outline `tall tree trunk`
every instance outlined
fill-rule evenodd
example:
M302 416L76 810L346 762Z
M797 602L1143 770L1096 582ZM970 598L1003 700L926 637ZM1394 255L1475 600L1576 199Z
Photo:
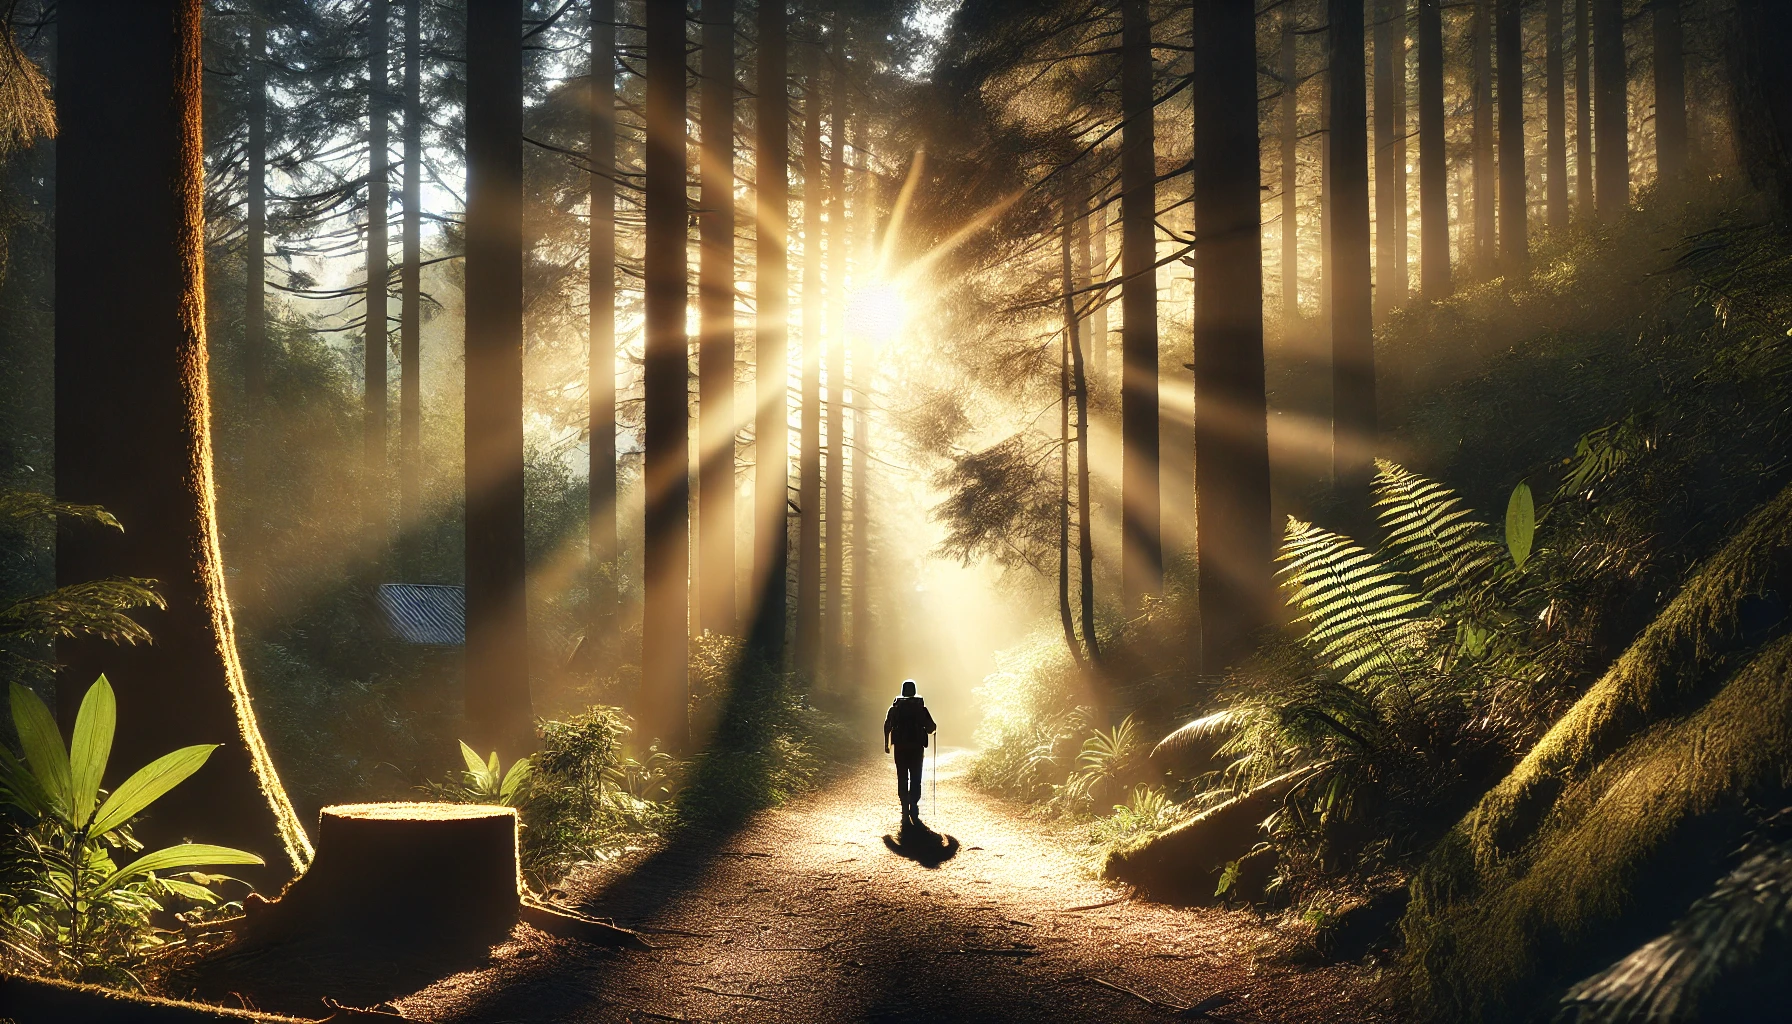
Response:
M1596 203L1599 216L1608 220L1619 216L1628 207L1629 193L1627 70L1623 30L1624 24L1623 0L1592 0L1596 166Z
M1061 263L1060 286L1065 324L1060 336L1058 465L1059 471L1057 511L1058 531L1058 561L1057 592L1060 623L1069 654L1080 670L1086 666L1086 658L1077 637L1070 597L1070 408L1071 401L1070 356L1077 335L1072 272L1073 265L1069 207L1066 203L1061 242Z
M1372 326L1369 215L1364 68L1363 0L1328 0L1331 94L1329 138L1333 180L1332 213L1334 283L1331 322L1333 371L1333 477L1350 510L1365 508L1376 432L1375 375Z
M1405 203L1396 186L1395 139L1405 126L1395 116L1395 69L1403 66L1404 46L1400 47L1401 61L1395 60L1394 0L1376 0L1373 7L1374 83L1373 120L1374 152L1374 304L1374 316L1379 321L1403 302L1404 296L1397 292L1394 280L1397 257L1396 210Z
M784 665L788 558L788 269L787 265L788 151L787 15L784 3L760 1L758 15L758 66L755 163L756 218L755 283L755 538L752 645L761 662L779 670Z
M588 568L591 607L586 643L592 645L614 641L619 603L617 501L615 278L616 250L615 213L616 133L615 108L616 0L593 0L591 12L591 118L589 127L590 213L588 228L589 431Z
M364 344L365 368L364 427L364 514L371 557L379 559L390 532L387 466L388 368L388 182L389 178L387 61L389 49L389 0L368 0L368 148L368 210Z
M1784 57L1792 48L1792 23L1785 18L1781 5L1768 0L1738 0L1736 11L1736 39L1731 51L1730 79L1740 161L1756 187L1770 192L1779 202L1782 213L1792 209L1792 68Z
M1576 0L1575 58L1576 72L1576 199L1579 216L1590 219L1595 213L1595 180L1592 126L1591 0Z
M155 637L154 644L126 646L85 639L59 642L58 706L64 729L70 729L87 686L105 672L117 691L121 722L104 785L117 786L126 773L183 744L221 744L202 772L161 799L136 834L150 843L177 841L186 835L257 851L271 866L249 876L265 890L308 862L312 849L286 796L260 733L236 647L214 505L204 287L200 0L111 0L62 7L58 28L55 386L56 492L61 501L104 505L126 526L123 532L69 526L58 537L56 575L62 585L121 575L156 579L168 607L134 613ZM94 301L94 282L105 282L106 301ZM120 173L120 154L129 154L129 173Z
M1475 0L1472 30L1473 63L1471 80L1473 91L1473 124L1472 153L1475 219L1475 274L1484 278L1492 273L1497 260L1496 196L1495 169L1493 46L1493 0Z
M1392 35L1395 49L1391 83L1394 131L1391 156L1396 200L1392 210L1392 235L1390 242L1393 259L1388 271L1389 286L1397 298L1396 305L1404 305L1410 297L1408 218L1409 187L1407 163L1408 137L1410 122L1407 79L1408 41L1408 0L1394 0Z
M645 514L642 690L638 702L644 737L657 737L674 752L688 747L689 527L690 509L687 304L686 89L686 38L684 4L646 4L647 68L644 271L645 352L643 393Z
M1653 0L1654 83L1655 87L1658 177L1664 182L1675 182L1685 174L1688 160L1688 138L1680 0Z
M1421 290L1425 299L1435 301L1446 297L1452 292L1451 271L1450 204L1445 134L1441 0L1418 0L1417 26L1418 50L1421 246Z
M736 633L734 533L734 240L733 92L734 88L734 0L703 0L701 215L699 386L699 621L703 630L729 635Z
M1252 634L1271 619L1273 597L1270 486L1263 346L1254 7L1251 0L1198 0L1194 8L1195 70L1193 96L1196 260L1194 324L1196 491L1202 672L1214 673L1230 666L1251 649Z
M803 219L804 255L802 301L803 360L801 376L799 442L799 514L796 625L796 664L798 671L813 679L820 667L821 643L821 464L820 368L822 359L824 303L822 255L823 164L820 149L822 106L819 44L805 43L803 53L805 89L803 143Z
M1318 208L1320 225L1320 265L1319 318L1329 338L1332 313L1332 299L1334 278L1332 205L1333 201L1333 180L1331 144L1332 76L1329 69L1322 77L1319 118L1320 124L1320 182ZM1330 53L1330 31L1328 26L1325 33L1327 61Z
M827 212L827 285L829 294L826 363L827 386L824 520L825 532L822 647L824 669L831 689L841 687L844 633L844 453L845 397L844 380L848 250L845 193L845 153L848 124L847 97L849 88L843 22L836 7L833 29L832 113Z
M1548 222L1551 230L1562 230L1570 221L1567 151L1565 78L1563 47L1564 37L1564 0L1546 0L1546 201Z
M421 200L422 124L421 89L421 0L405 0L405 96L404 103L402 260L400 346L400 578L415 582L421 574L421 555L418 532L421 516L420 329L421 325Z
M1107 375L1108 352L1111 342L1109 288L1105 286L1093 294L1092 300L1095 304L1089 316L1089 329L1090 371L1095 381L1105 386ZM1090 215L1091 257L1091 277L1103 282L1112 279L1109 250L1109 238L1111 231L1110 205L1107 196L1098 194L1094 201L1094 208Z
M525 595L522 327L522 0L482 0L467 7L467 160L465 334L466 651L465 684L466 725L479 750L496 749L508 760L533 747Z
M850 620L852 652L851 684L861 685L870 678L869 661L871 646L870 582L873 576L870 539L871 465L869 442L870 394L875 372L862 330L853 336L850 373L847 384L851 394L852 422L851 479L851 567ZM868 141L869 109L856 121L853 147L860 162L853 211L859 237L854 278L863 285L874 284L877 216L877 179L871 168Z
M1528 265L1527 180L1524 133L1521 15L1519 0L1497 0L1498 83L1500 206L1500 252L1502 272L1508 275L1522 274Z
M1122 235L1122 491L1123 515L1122 592L1126 608L1137 609L1144 598L1161 591L1162 567L1159 446L1158 347L1155 277L1155 160L1151 26L1148 0L1122 0L1121 104L1125 121L1121 139Z
M247 158L247 177L244 338L243 362L245 389L253 404L264 397L267 349L266 260L267 55L267 24L261 0L251 4L249 52L246 73L249 96Z
M1101 657L1095 622L1095 588L1093 576L1092 509L1090 490L1089 428L1089 389L1086 350L1095 341L1086 329L1079 330L1076 343L1071 350L1072 389L1076 404L1077 490L1080 607L1083 645L1092 661ZM1075 192L1079 205L1076 215L1079 228L1089 223L1088 201L1093 198L1084 191L1086 184L1079 183ZM1086 229L1080 241L1080 255L1086 259L1088 253ZM1082 303L1099 301L1099 294L1084 293ZM1091 318L1081 317L1079 326L1089 323ZM1089 275L1086 262L1082 276Z
M1297 35L1292 15L1284 10L1282 17L1279 70L1282 83L1280 101L1281 238L1282 316L1284 334L1294 330L1301 320L1300 312L1298 206L1298 86Z

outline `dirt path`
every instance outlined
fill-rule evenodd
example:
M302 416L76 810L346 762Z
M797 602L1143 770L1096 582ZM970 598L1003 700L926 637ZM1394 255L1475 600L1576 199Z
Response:
M657 948L648 952L607 951L520 928L483 969L456 975L398 1002L409 1014L438 1022L653 1021L1161 1021L1202 1000L1229 997L1210 1019L1243 1022L1375 1021L1393 1019L1370 1008L1367 981L1359 968L1303 970L1258 965L1254 952L1269 933L1248 913L1177 909L1128 900L1121 890L1089 878L1076 857L1009 806L961 785L962 752L942 757L937 811L928 823L944 835L919 848L922 862L953 854L933 867L914 859L918 850L894 851L894 774L880 761L856 770L818 793L764 814L719 846L675 848L582 877L573 890L586 910L647 931Z

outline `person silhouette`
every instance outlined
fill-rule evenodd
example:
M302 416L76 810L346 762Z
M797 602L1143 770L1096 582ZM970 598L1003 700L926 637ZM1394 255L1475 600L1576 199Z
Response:
M902 682L902 695L893 700L884 724L884 738L886 754L894 747L894 758L898 776L898 790L904 824L920 824L919 803L922 790L921 779L926 747L937 727L922 698L916 694L916 682L912 679Z

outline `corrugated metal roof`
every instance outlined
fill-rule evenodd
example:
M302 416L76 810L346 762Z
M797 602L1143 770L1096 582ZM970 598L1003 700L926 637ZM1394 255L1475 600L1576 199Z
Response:
M437 646L459 646L465 643L465 605L464 588L455 586L412 584L381 584L378 589L378 600L388 628L395 637L406 643Z

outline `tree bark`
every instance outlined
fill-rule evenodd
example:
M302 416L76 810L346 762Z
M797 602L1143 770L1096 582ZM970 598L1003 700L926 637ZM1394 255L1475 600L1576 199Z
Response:
M1473 63L1471 80L1473 91L1473 176L1475 219L1475 275L1483 277L1491 275L1497 262L1497 248L1494 116L1493 33L1493 0L1475 0L1472 30Z
M1398 300L1395 305L1404 305L1410 297L1408 206L1410 193L1407 168L1410 119L1407 79L1409 0L1394 0L1394 23L1391 29L1394 45L1391 91L1394 122L1391 161L1393 167L1394 191L1397 198L1392 211L1392 236L1390 240L1393 257L1388 276L1391 288Z
M1688 161L1688 138L1680 0L1653 0L1654 77L1656 108L1656 131L1658 175L1663 182L1675 182L1685 174Z
M832 112L827 209L826 284L828 291L825 426L826 443L823 518L825 531L822 646L823 664L830 688L840 688L843 667L844 619L844 454L845 398L844 389L848 246L845 194L845 142L848 130L848 83L844 20L836 7L832 34Z
M1069 654L1080 671L1086 667L1085 655L1077 638L1070 596L1070 414L1071 395L1070 356L1077 335L1072 272L1073 267L1070 206L1066 204L1061 235L1061 261L1060 288L1063 298L1064 326L1060 334L1059 385L1059 424L1058 447L1059 490L1057 504L1058 536L1057 540L1058 556L1057 594L1060 623Z
M421 517L420 332L421 324L421 198L422 126L421 85L421 0L405 0L405 68L402 253L400 348L400 567L402 579L415 582L421 574L421 554L418 533Z
M265 391L267 335L266 288L266 251L267 61L266 53L267 25L261 0L251 3L249 52L246 73L249 96L247 156L247 177L244 338L243 365L245 390L256 412Z
M1284 333L1292 331L1301 320L1300 308L1298 206L1298 85L1297 36L1292 15L1284 11L1282 18L1280 49L1281 94L1280 99L1281 242L1282 314Z
M615 209L616 124L615 120L616 0L593 0L590 16L591 47L590 66L592 101L589 129L590 213L588 232L589 379L588 566L590 611L586 644L609 643L615 638L619 599L617 497L615 279L616 250Z
M1565 74L1563 48L1564 26L1564 0L1546 0L1546 200L1548 224L1553 231L1567 227L1570 219L1567 160Z
M1091 345L1092 337L1085 329L1079 331L1077 341L1071 350L1072 387L1076 404L1077 490L1080 605L1083 644L1091 660L1098 661L1101 656L1095 621L1095 588L1093 572L1092 514L1089 453L1089 386L1085 348ZM1089 224L1087 194L1079 191L1078 225ZM1099 294L1085 293L1083 303L1099 301ZM1087 257L1087 232L1083 231L1081 255ZM1090 317L1082 317L1081 324L1091 323ZM1086 263L1082 275L1089 275Z
M806 43L803 48L805 86L803 144L803 227L804 249L802 301L803 362L801 376L799 440L799 509L797 595L795 633L797 670L812 679L820 668L821 642L821 456L820 371L823 343L824 294L822 278L822 254L823 164L820 149L822 104L819 43Z
M781 671L785 657L788 550L788 265L788 113L787 16L783 1L760 1L758 15L757 137L755 151L756 228L755 273L755 536L752 645L761 662Z
M1500 204L1500 252L1502 273L1520 276L1528 265L1527 167L1525 158L1521 16L1519 0L1497 0L1496 31L1498 50L1498 93Z
M103 505L125 524L126 532L67 527L58 537L56 574L59 585L117 576L156 578L168 607L134 613L156 639L152 645L121 646L88 639L59 642L58 706L64 729L70 729L84 692L99 674L108 673L118 695L121 718L105 786L182 744L221 743L203 772L162 798L136 834L150 844L193 838L251 849L271 863L248 876L265 887L306 864L312 851L263 742L238 656L217 531L205 324L200 1L192 0L111 0L62 7L58 28L55 386L56 489L59 500ZM106 301L94 301L94 281L105 281ZM119 173L119 154L130 154L130 173Z
M1123 531L1122 590L1125 607L1136 610L1146 596L1161 592L1162 566L1159 447L1158 344L1155 278L1155 158L1151 26L1148 0L1122 0L1121 104L1125 121L1121 142L1122 226L1122 476Z
M1349 510L1365 509L1376 433L1375 374L1372 327L1368 182L1363 44L1363 0L1328 0L1331 92L1330 133L1334 285L1332 297L1333 413L1333 482L1345 496Z
M1731 52L1731 85L1739 154L1743 165L1755 186L1776 196L1783 213L1792 209L1792 71L1784 57L1792 47L1792 27L1778 5L1767 0L1739 0L1736 10L1736 40Z
M389 190L387 61L389 49L389 0L368 0L368 208L364 342L364 513L370 556L378 561L390 532L387 466L388 365L387 353L388 243L387 215Z
M1418 49L1421 249L1421 291L1425 299L1435 301L1446 297L1453 291L1451 272L1450 206L1445 134L1441 0L1418 0L1417 26Z
M638 701L642 738L657 737L674 752L688 748L689 534L690 509L687 304L687 203L685 16L683 4L646 4L647 67L644 282L645 293L644 422L645 537L642 690Z
M871 625L870 584L873 574L870 538L871 471L870 446L870 395L875 371L862 330L853 338L850 373L847 383L851 396L852 420L851 479L851 570L850 617L853 685L860 685L870 678ZM854 148L860 161L853 213L859 236L854 281L875 284L877 200L877 179L870 166L867 109L855 123Z
M1590 219L1595 213L1595 178L1592 136L1592 97L1590 0L1576 0L1575 58L1576 70L1576 199L1579 216Z
M734 367L734 115L734 0L703 0L701 209L699 388L699 624L705 631L732 636L738 629L735 605L734 510L735 423L733 409Z
M1250 651L1252 634L1271 619L1273 597L1270 486L1263 346L1254 7L1251 0L1198 0L1194 9L1195 77L1191 90L1196 147L1194 157L1196 250L1194 347L1197 540L1202 672L1219 673Z
M1592 0L1596 166L1596 208L1600 218L1609 220L1621 215L1628 206L1629 194L1627 71L1623 26L1623 0Z
M1396 137L1404 131L1403 120L1395 118L1395 69L1403 66L1404 48L1401 36L1400 61L1396 62L1395 0L1374 0L1374 92L1373 114L1375 194L1374 198L1375 248L1374 316L1379 321L1405 301L1397 277L1398 253L1398 211L1404 206L1404 197L1398 192L1395 156Z
M533 748L526 623L524 521L522 320L522 0L485 0L469 5L467 15L467 132L465 473L466 513L466 630L465 705L469 738L480 750L495 749L508 761Z
M1092 296L1094 307L1089 316L1089 328L1090 372L1096 382L1105 385L1107 377L1108 352L1111 342L1109 288L1104 286ZM1105 195L1097 194L1094 198L1094 208L1090 213L1091 267L1091 278L1104 282L1112 278L1109 251L1109 237L1111 230L1110 206Z

